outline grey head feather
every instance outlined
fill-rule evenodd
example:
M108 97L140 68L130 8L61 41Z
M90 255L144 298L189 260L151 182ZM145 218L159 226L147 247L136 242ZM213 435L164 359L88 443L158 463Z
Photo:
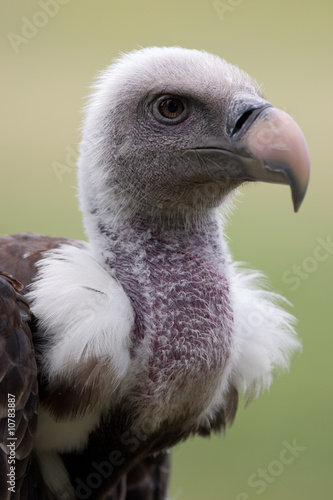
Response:
M234 93L243 91L260 96L259 87L247 74L216 56L201 51L178 48L154 47L132 52L124 56L108 68L98 77L86 109L87 113L83 128L83 135L79 165L79 180L81 207L88 225L91 217L101 219L108 224L109 219L121 214L141 213L156 218L162 214L166 217L182 217L203 212L220 204L224 196L240 182L219 183L207 170L207 165L198 158L190 163L184 156L185 151L197 145L204 138L225 133L228 105ZM153 113L153 105L157 97L164 95L182 96L191 108L191 117L175 126L169 126L158 122Z

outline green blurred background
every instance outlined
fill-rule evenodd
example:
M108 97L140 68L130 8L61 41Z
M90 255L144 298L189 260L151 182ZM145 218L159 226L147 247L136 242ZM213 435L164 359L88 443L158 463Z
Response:
M1 0L1 110L1 234L29 231L80 238L84 237L76 196L75 153L79 139L80 112L92 78L116 56L139 46L174 45L208 50L241 67L262 83L267 98L275 105L289 112L299 123L307 138L311 154L313 170L308 193L299 213L293 214L289 190L285 187L260 184L244 188L228 230L231 248L235 258L264 271L270 278L274 289L281 291L294 305L293 311L299 320L298 330L303 343L303 353L294 360L290 373L278 378L271 391L247 407L241 402L236 421L226 435L207 440L194 439L177 447L173 455L173 471L170 498L182 500L253 500L257 498L273 500L324 500L333 498L332 479L332 317L333 248L323 248L319 241L332 239L332 193L333 169L332 146L333 42L332 31L333 1L262 0L190 1L111 1L63 0L48 2L49 15L41 7L43 1ZM288 464L281 463L285 442L302 448ZM295 264L303 275L295 282ZM40 26L35 30L26 20ZM267 471L266 480L258 478Z

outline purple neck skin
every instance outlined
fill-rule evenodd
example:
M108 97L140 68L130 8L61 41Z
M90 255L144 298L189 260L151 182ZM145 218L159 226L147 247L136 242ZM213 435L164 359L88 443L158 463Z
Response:
M148 378L155 383L163 379L173 380L174 374L180 371L185 376L191 372L211 372L220 370L230 353L233 318L229 298L229 286L221 239L217 221L213 219L202 227L167 229L160 227L153 228L140 220L130 224L122 231L103 228L101 231L107 239L107 266L111 268L131 300L136 316L136 321L133 344L133 357L141 354L147 359L149 368Z

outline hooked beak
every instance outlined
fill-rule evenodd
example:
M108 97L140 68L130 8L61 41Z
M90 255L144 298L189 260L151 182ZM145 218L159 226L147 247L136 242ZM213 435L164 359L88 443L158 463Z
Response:
M248 181L260 181L272 183L289 184L292 192L292 198L295 212L297 212L304 198L309 180L310 168L310 159L307 144L303 134L296 122L285 112L275 108L268 102L258 97L244 93L238 93L230 104L226 128L226 137L220 138L206 138L201 146L192 150L209 157L216 164L223 165L224 174L226 178Z

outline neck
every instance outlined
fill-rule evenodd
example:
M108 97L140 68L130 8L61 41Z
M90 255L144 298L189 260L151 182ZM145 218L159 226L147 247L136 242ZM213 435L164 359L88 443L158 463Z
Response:
M119 280L132 303L136 318L132 352L133 366L145 367L145 374L140 376L140 387L135 387L135 392L151 396L158 391L160 401L162 393L170 403L170 382L174 388L174 394L181 392L183 400L186 391L190 402L194 391L201 387L203 399L213 397L207 389L207 384L211 385L212 394L217 391L222 372L230 353L233 318L229 298L229 283L225 260L225 252L216 215L212 215L200 224L188 226L184 223L173 226L147 223L144 219L129 220L120 227L106 227L100 224L98 241L103 265ZM175 411L178 404L175 397Z
M208 298L217 308L217 313L225 314L229 307L227 303L228 279L226 274L225 253L216 212L212 213L191 226L184 220L162 223L140 218L128 219L109 227L100 223L98 227L98 251L95 244L95 249L103 266L119 280L132 302L137 318L136 339L143 339L147 333L147 312L155 308L159 308L159 321L163 330L168 328L161 309L166 308L165 313L167 317L174 309L185 318L189 311L192 317L200 317L204 324L204 311Z

